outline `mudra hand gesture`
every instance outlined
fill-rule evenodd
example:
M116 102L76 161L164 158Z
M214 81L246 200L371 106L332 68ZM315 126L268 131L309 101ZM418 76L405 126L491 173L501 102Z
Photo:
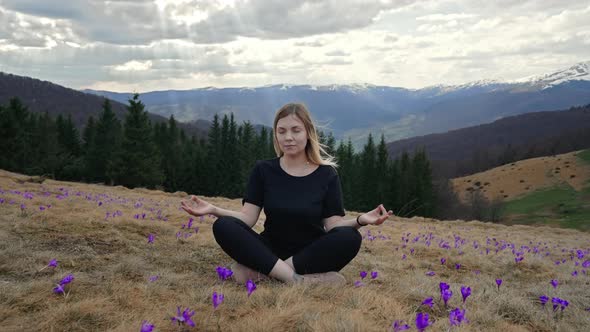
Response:
M214 212L215 206L202 199L199 199L197 196L191 195L188 201L184 199L181 203L181 208L188 213L194 216L202 216L210 214Z
M390 215L394 215L392 210L387 211L381 203L377 208L374 209L359 216L357 220L364 225L379 225L383 223Z

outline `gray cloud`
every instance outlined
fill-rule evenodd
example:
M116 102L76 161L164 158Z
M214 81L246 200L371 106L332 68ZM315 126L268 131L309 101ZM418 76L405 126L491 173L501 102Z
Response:
M83 0L71 1L66 5L56 5L55 1L47 0L4 0L1 4L4 8L33 16L58 19L58 24L62 25L67 24L77 37L88 42L97 41L109 43L128 45L140 45L163 39L187 38L187 25L172 20L166 11L160 12L154 3L145 3L145 1L101 1Z
M329 33L342 32L369 26L381 11L405 5L408 1L370 1L340 0L318 1L287 1L279 2L271 0L254 0L247 3L239 2L235 8L225 8L212 13L207 20L193 25L191 37L194 41L203 43L231 41L238 36L243 36L270 39L294 38Z
M143 86L156 87L163 84L185 84L186 88L215 84L239 86L291 83L326 84L363 79L373 83L418 87L430 84L453 83L504 75L508 78L520 75L552 70L555 66L590 59L590 6L589 2L488 0L415 0L349 0L237 1L235 5L223 6L213 1L195 0L168 3L163 7L147 0L76 0L65 4L50 0L0 0L0 70L50 80L73 87L114 85L118 88Z
M317 40L309 41L303 41L295 42L295 44L293 45L300 47L322 47L326 45L328 43L324 40L318 39Z
M345 52L341 50L335 50L327 52L326 51L325 55L328 56L342 57L343 56L350 56L350 53Z

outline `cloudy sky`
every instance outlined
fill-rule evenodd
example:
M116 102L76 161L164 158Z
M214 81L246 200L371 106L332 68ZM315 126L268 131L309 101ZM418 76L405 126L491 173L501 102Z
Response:
M47 80L76 89L90 88L124 92L208 87L250 87L281 83L318 85L361 83L416 88L439 84L459 84L482 79L512 80L527 76L549 73L590 59L590 1L542 0L425 0L315 0L305 1L253 0L249 1L151 0L80 0L66 1L44 0L0 0L0 71Z

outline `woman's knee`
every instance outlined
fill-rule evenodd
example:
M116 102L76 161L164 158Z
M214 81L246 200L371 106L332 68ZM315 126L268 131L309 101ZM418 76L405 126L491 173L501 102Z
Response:
M240 223L240 220L234 217L228 216L221 216L223 217L218 217L213 224L212 229L215 238L217 239L227 233L231 229L236 226L239 221Z
M360 244L362 241L362 236L358 230L354 227L344 226L340 227L338 227L333 229L332 231L337 233L342 237L346 238L346 240L351 241L351 242Z
M340 227L336 227L330 231L337 234L338 241L342 246L350 249L355 252L355 254L359 252L362 242L362 236L358 230L355 227L344 226Z

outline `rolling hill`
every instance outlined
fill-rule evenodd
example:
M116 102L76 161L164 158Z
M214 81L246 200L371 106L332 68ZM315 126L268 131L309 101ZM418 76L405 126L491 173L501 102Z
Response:
M32 112L40 113L46 112L56 118L58 114L71 114L74 122L78 129L83 128L91 114L96 119L102 108L104 97L94 95L67 88L53 83L32 78L13 75L0 72L0 105L7 105L11 98L16 97ZM180 122L179 127L185 130L188 135L194 135L198 138L205 138L210 125L209 121L202 120L189 124ZM120 102L112 100L112 109L120 120L125 119L127 99ZM151 122L161 122L168 121L168 118L152 113L150 109L146 106Z
M502 157L511 161L540 156L568 152L590 147L590 104L589 106L570 108L569 110L557 111L536 112L508 117L486 124L454 130L441 134L433 134L387 143L388 154L393 158L400 155L404 151L412 152L416 149L424 148L433 164L435 169L439 176L450 178L474 173L500 165Z
M454 189L460 199L465 203L469 203L475 193L479 193L489 201L500 200L506 204L502 207L504 222L523 224L547 224L581 229L590 230L590 150L583 150L559 155L528 159L504 165L479 173L463 177L452 179Z

